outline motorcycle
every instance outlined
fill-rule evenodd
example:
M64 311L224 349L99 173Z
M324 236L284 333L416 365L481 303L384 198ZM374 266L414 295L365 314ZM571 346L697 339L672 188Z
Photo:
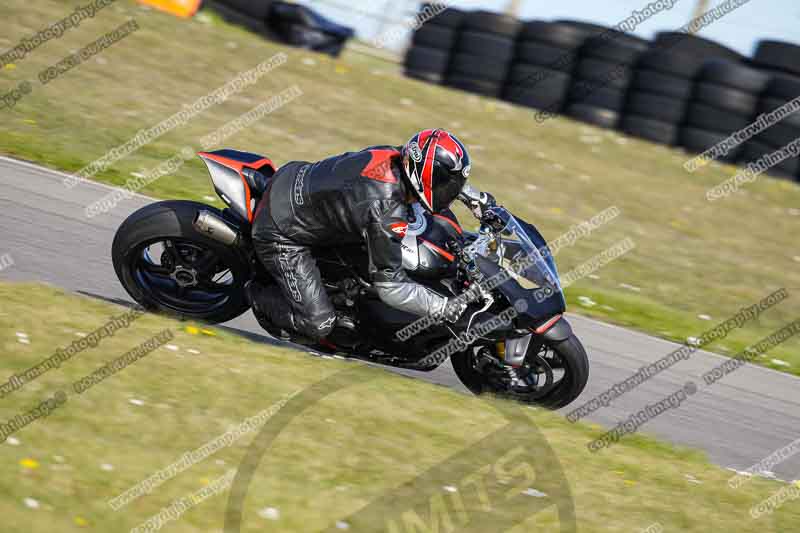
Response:
M409 314L384 305L369 282L366 245L358 244L313 249L325 286L336 311L354 319L358 342L348 346L318 345L316 349L394 367L430 371L449 359L459 380L474 394L491 394L553 409L565 406L579 396L588 381L589 365L586 352L564 316L565 302L556 266L545 240L536 228L497 205L485 205L479 212L480 228L476 233L463 230L452 210L433 215L414 203L402 243L404 267L412 279L448 297L460 297L468 304L467 311L454 323ZM113 264L118 278L132 298L147 309L183 318L213 323L227 322L251 309L243 286L252 279L264 284L274 283L255 254L249 234L258 204L276 170L268 157L232 150L198 153L208 168L216 192L228 207L222 210L194 201L164 201L145 206L128 217L118 229L112 247ZM474 209L486 195L466 186L459 198Z

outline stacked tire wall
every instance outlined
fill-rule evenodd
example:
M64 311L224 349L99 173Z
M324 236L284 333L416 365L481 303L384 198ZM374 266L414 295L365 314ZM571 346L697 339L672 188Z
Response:
M516 39L520 24L516 18L484 11L473 11L465 15L450 63L445 82L448 86L487 96L497 97L501 94L514 54Z
M684 118L687 106L693 90L693 79L701 64L696 58L687 57L682 54L663 50L651 49L641 57L636 69L621 125L621 130L631 135L664 145L676 145L678 138L679 128Z
M766 87L770 77L744 65L727 61L715 60L706 63L698 76L684 126L681 132L681 145L691 152L700 153L718 144L735 132L748 126L755 118L759 96ZM717 159L723 161L732 162L737 161L743 146L739 145Z
M697 76L706 62L721 59L737 61L741 58L736 52L706 39L675 32L660 32L655 38L649 51L644 54L638 62L621 129L628 134L666 145L674 145L686 140L694 146L699 143L691 128L683 137L685 118L691 114L691 99L694 92Z
M426 23L417 31L406 59L406 71L412 76L478 94L495 97L550 113L560 113L599 126L619 129L628 134L661 144L681 146L691 153L701 153L777 109L798 98L790 112L781 109L783 119L716 159L747 164L769 154L774 163L774 152L800 138L800 46L774 41L761 41L752 60L716 42L679 32L660 32L651 42L601 26L568 20L520 22L508 16L481 11L463 12L450 8ZM800 180L800 158L793 156L774 164L768 173ZM450 17L450 22L436 22L441 17Z
M518 35L514 57L503 91L503 98L514 103L556 113L562 110L566 102L572 81L572 73L578 60L578 52L587 37L586 32L569 25L539 21L531 21L523 24Z
M412 39L412 45L407 52L404 64L406 76L437 84L442 83L446 75L451 57L452 52L458 38L465 13L459 9L449 8L434 17L414 32ZM420 15L426 14L425 8L430 10L434 8L429 5L424 5Z
M646 40L607 29L603 31L595 32L585 40L580 52L580 60L575 71L573 83L570 90L569 99L565 112L568 116L603 127L613 128L617 126L625 106L630 86L634 76L634 67L640 56L649 48Z
M757 109L758 114L772 114L777 109L785 106L786 111L796 110L745 143L740 160L743 164L755 162L761 157L786 147L800 137L800 101L787 106L791 102L800 97L800 47L792 44L773 41L762 41L757 48L752 61L753 66L769 77L766 87L760 96ZM766 171L771 175L800 181L800 159L791 156ZM785 114L781 113L775 114L774 119Z

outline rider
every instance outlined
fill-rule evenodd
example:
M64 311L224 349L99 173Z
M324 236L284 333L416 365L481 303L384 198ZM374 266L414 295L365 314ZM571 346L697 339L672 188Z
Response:
M334 329L354 330L351 318L336 313L327 295L311 249L315 246L332 246L366 241L371 280L381 300L392 307L418 315L432 315L455 323L467 306L459 300L443 296L411 280L403 269L401 242L408 226L409 206L418 201L429 212L437 213L448 208L461 192L470 173L471 163L466 147L454 136L442 129L417 132L403 147L378 146L339 155L314 163L290 161L276 173L257 209L253 225L252 238L257 255L279 286L264 286L252 281L247 289L256 316L269 332L277 336L288 336L284 330L293 330L314 342L327 338Z

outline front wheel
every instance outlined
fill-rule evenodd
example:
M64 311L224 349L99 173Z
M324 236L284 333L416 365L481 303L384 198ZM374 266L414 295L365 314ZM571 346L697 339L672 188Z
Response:
M197 211L210 211L221 217L219 210L201 203L186 201L166 201L149 205L133 213L118 229L112 248L112 259L117 276L130 296L147 309L186 319L191 319L214 323L226 322L242 314L249 309L242 286L252 277L248 260L237 250L219 242L196 230L193 224Z
M548 341L537 344L532 340L524 365L519 368L513 368L502 363L496 354L487 347L475 348L451 356L452 365L461 382L474 394L490 394L552 409L564 407L576 399L582 392L588 380L589 372L589 364L587 355L583 346L574 334L562 341Z

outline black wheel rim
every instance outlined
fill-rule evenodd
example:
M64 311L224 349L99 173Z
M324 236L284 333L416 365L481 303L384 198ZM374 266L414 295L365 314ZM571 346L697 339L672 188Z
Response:
M179 314L194 315L211 313L225 306L236 293L242 283L235 278L235 272L216 250L197 242L176 238L160 238L139 245L131 255L131 273L138 286L156 303Z
M535 355L528 355L522 367L512 369L508 367L504 368L505 374L502 379L492 378L493 386L498 390L503 391L505 395L529 402L548 398L560 388L570 383L572 378L569 371L560 355L550 347L543 343Z

